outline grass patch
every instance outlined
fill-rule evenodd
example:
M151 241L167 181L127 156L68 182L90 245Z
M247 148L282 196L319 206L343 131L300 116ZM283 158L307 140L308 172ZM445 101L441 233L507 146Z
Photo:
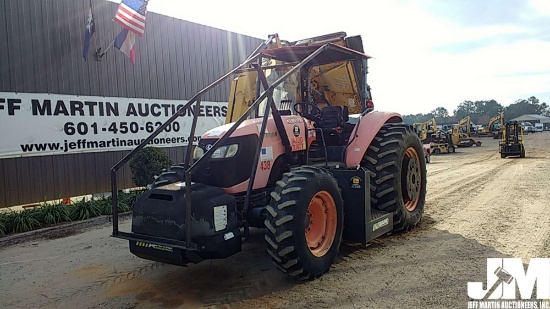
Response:
M5 216L2 214L0 214L0 237L5 235L8 234L7 228L7 224L5 220L6 216Z
M29 231L40 228L42 224L39 219L39 214L38 209L27 209L22 211L13 213L11 217L12 222L13 233L20 233Z
M71 205L72 209L71 210L71 220L76 221L86 220L97 216L101 214L101 209L98 200L87 200L84 198L76 202Z
M53 225L65 222L71 221L71 219L69 207L61 203L56 204L44 204L39 208L37 210L40 221L45 225Z
M132 210L135 203L139 197L144 191L132 191L128 193L119 192L118 197L118 212L121 213L127 212ZM100 207L101 214L106 215L112 215L112 197L108 197L101 200Z
M139 197L143 192L144 191L132 191L128 193L121 192L118 196L118 208L120 212L126 212L132 210L136 202Z
M112 197L105 197L87 200L84 198L69 205L61 203L51 204L42 204L41 207L33 209L27 209L19 212L11 211L0 213L0 237L16 233L31 231L42 227L56 225L64 222L85 220L102 215L112 215ZM119 213L131 211L135 203L143 191L138 190L127 193L119 192L118 197L118 207Z
M100 211L102 215L112 215L112 197L110 196L103 199L106 201L100 205Z

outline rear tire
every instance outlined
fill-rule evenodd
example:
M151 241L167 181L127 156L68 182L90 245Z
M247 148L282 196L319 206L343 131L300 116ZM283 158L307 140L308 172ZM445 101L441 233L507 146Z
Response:
M276 188L271 194L271 202L266 208L269 217L265 220L266 231L265 236L268 252L279 269L291 277L303 280L313 279L327 272L337 256L343 232L343 201L336 179L326 170L310 166L302 166L284 174L283 178L276 183Z
M419 154L423 153L422 144L410 125L400 124L386 124L379 131L368 148L361 165L371 172L370 182L371 190L371 206L375 209L394 213L394 231L408 231L416 226L423 215L426 191L426 164L424 160L420 160Z
M475 141L475 145L478 147L482 146L481 145L481 141L477 141L476 143Z
M525 151L523 147L522 147L520 155L520 158L525 158Z

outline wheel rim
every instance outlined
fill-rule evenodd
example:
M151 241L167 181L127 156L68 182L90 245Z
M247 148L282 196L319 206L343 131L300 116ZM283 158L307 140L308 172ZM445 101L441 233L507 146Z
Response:
M306 220L305 236L307 243L309 249L314 256L320 257L326 254L332 245L335 237L337 224L337 216L336 205L330 193L326 191L320 191L312 198L308 206Z
M421 171L421 167L418 153L413 147L409 147L405 152L402 169L405 173L405 179L404 189L402 193L405 208L409 211L413 211L417 206L420 199L421 183L422 176Z

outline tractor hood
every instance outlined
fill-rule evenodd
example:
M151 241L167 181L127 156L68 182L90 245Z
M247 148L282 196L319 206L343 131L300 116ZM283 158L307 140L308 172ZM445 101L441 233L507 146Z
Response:
M230 137L235 137L254 134L259 136L262 123L262 118L256 118L254 119L245 120L233 133ZM282 116L283 123L289 136L295 135L296 130L300 132L308 121L297 115L291 115L289 116ZM201 139L219 139L232 127L233 123L230 123L214 128L208 131L201 136ZM278 136L277 128L272 118L269 118L266 126L265 137L274 137ZM298 127L298 129L294 129L294 125Z

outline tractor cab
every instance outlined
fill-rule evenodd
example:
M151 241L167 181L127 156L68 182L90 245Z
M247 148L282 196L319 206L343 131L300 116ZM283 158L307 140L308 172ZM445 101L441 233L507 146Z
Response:
M232 83L226 123L231 123L240 117L250 104L263 90L261 76L265 75L267 84L271 84L279 79L285 79L273 89L274 110L270 111L271 115L292 116L300 116L305 122L305 126L296 125L289 139L293 149L298 149L297 144L305 144L306 162L313 164L322 163L329 166L330 162L345 163L345 152L355 126L349 119L350 114L364 114L374 110L370 89L366 80L368 55L363 54L361 36L346 37L344 32L329 35L291 43L277 41L273 46L260 52L262 66L257 66L252 69L244 70ZM267 97L250 117L262 117L267 103ZM289 75L292 68L301 63L305 65ZM322 51L318 49L323 46L327 46ZM306 135L303 142L302 133ZM263 74L258 74L261 69Z

